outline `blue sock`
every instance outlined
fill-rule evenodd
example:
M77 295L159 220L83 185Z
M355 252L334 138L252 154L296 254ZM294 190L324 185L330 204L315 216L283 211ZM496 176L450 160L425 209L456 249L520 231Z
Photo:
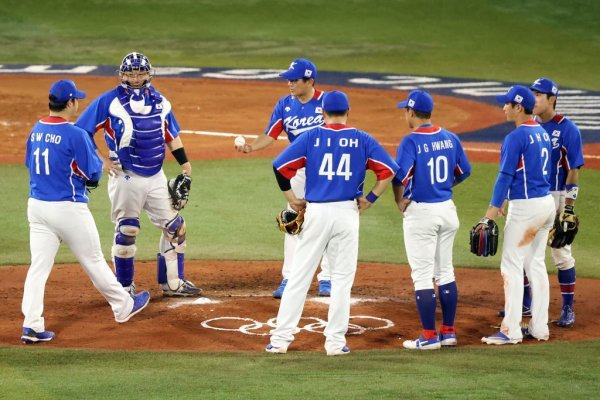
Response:
M527 276L524 276L524 288L523 303L523 307L528 309L531 308L531 296L530 285Z
M443 325L448 326L454 326L455 317L456 313L458 297L458 292L456 283L455 281L438 287L438 294L442 311L442 317Z
M563 307L568 306L573 307L575 286L576 280L576 276L575 267L565 270L558 270L558 279L560 286L563 302Z
M127 258L115 257L114 258L115 270L117 279L120 284L124 287L130 286L132 284L134 275L134 257Z
M422 324L424 330L435 331L435 315L437 302L434 289L427 289L423 290L419 290L415 291L416 302Z

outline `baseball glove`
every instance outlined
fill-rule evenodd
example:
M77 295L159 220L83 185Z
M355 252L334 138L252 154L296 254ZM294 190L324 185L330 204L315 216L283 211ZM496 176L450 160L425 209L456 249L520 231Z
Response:
M168 189L171 200L172 207L176 210L180 210L184 208L187 203L189 198L189 194L191 187L192 178L190 176L183 174L179 174L176 178L169 180L168 185Z
M483 218L470 230L470 251L475 255L484 257L496 255L498 245L499 229L495 221L487 218ZM475 229L481 224L485 224L484 228L480 230Z
M574 207L571 205L566 205L564 211L557 214L555 219L554 224L549 233L548 241L548 245L553 248L561 248L572 243L578 231L579 222L578 218L574 213Z
M304 221L304 217L305 209L300 210L302 211L296 212L291 210L285 209L278 213L276 217L277 224L279 229L283 232L288 234L295 235L299 234L302 230L302 226Z

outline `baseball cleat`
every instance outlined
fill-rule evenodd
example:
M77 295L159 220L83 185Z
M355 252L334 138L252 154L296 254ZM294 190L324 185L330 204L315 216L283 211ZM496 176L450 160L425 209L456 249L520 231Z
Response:
M444 334L440 333L438 337L439 342L442 347L453 347L457 345L457 338L456 334Z
M278 354L285 354L287 351L287 347L276 347L269 344L265 349L266 352Z
M563 306L561 313L560 319L557 321L555 321L555 324L560 327L571 327L574 325L575 319L575 315L574 311L572 307L567 305L568 306Z
M441 344L438 336L433 337L427 340L421 335L420 335L418 339L414 340L407 340L403 342L403 347L407 349L418 350L436 350L441 348Z
M522 316L525 317L531 317L531 311L530 307L524 306L522 306ZM498 310L497 316L503 318L505 317L505 310L500 310L499 312Z
M350 351L349 347L345 346L341 348L336 350L331 351L327 351L327 356L332 356L345 355L350 353Z
M282 296L288 281L288 279L283 279L280 285L272 294L273 298L280 299L281 299Z
M174 290L170 288L169 284L165 283L160 285L164 296L173 297L186 297L199 295L203 291L194 285L191 281L185 280L180 279L178 288Z
M24 327L22 332L21 341L26 344L36 343L41 342L47 342L53 340L55 337L55 333L51 331L47 331L37 332L33 329Z
M497 332L496 334L486 337L481 338L482 343L489 344L497 345L512 344L517 344L522 342L522 339L511 339L503 333L501 332Z
M125 286L123 287L128 293L131 297L134 297L136 293L136 287L134 283L132 282L130 286Z
M331 295L331 280L320 280L319 283L318 296L323 297L330 297Z
M123 323L128 321L132 317L144 309L148 304L150 300L150 295L148 291L143 291L133 296L133 300L134 302L132 310L125 318L117 321L119 323Z

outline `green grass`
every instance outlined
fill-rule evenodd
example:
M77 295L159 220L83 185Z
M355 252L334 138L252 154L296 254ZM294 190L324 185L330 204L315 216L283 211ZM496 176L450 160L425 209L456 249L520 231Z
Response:
M323 70L361 71L420 74L530 82L540 76L551 76L561 85L599 90L600 86L594 66L600 61L600 27L597 23L600 3L592 0L522 1L464 0L460 1L350 0L335 3L316 0L305 0L301 6L293 0L229 0L125 1L121 0L44 2L29 0L0 0L0 63L23 63L118 64L125 53L135 50L145 52L156 65L283 68L296 56L310 57Z
M190 202L183 212L188 226L188 244L186 253L189 258L194 259L282 260L283 236L276 228L274 220L277 212L285 206L285 201L276 184L270 165L270 158L194 161L194 177ZM499 268L500 255L487 258L475 257L468 250L468 232L473 224L482 217L490 200L497 169L496 164L478 163L473 166L472 176L454 190L461 226L455 241L454 250L455 265L489 268ZM402 220L394 205L392 192L389 188L381 199L361 217L359 260L401 264L407 262L403 241ZM5 210L0 216L0 224L12 227L0 233L0 240L4 245L0 264L28 264L28 226L26 218L26 202L28 191L26 167L19 165L1 165L0 173L4 178L4 195L0 201L1 209ZM600 270L596 269L597 249L600 233L593 224L595 206L600 200L600 192L592 189L600 185L600 171L583 169L581 173L582 194L577 203L576 211L582 220L581 228L574 245L574 253L577 260L578 276L600 278ZM114 227L110 220L110 206L106 191L106 177L103 177L100 188L92 193L90 205L98 227L105 256L109 259ZM137 241L139 259L154 259L160 231L151 225L145 213L142 219L142 228ZM75 258L66 246L61 246L56 262L74 262ZM179 167L173 163L166 163L167 176L175 176ZM369 173L365 188L371 188L374 175ZM549 272L556 271L549 255L547 262Z
M363 399L372 398L389 399L408 398L415 399L448 398L458 399L567 398L577 399L594 398L600 389L600 383L597 378L597 361L600 357L600 341L574 343L562 342L531 346L524 345L504 348L466 348L441 352L379 351L360 351L344 357L327 357L322 353L289 353L285 355L246 353L188 353L120 352L46 349L42 348L0 347L0 381L3 398L65 399L70 398L103 399L110 393L110 399L190 398L215 399L243 398L248 399L276 398Z

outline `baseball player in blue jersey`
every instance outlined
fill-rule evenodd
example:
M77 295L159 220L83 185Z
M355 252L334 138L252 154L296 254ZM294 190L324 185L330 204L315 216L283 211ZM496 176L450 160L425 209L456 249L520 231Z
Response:
M412 133L403 138L397 150L396 161L400 167L393 181L395 200L404 217L403 225L405 246L412 273L417 306L423 329L418 339L403 341L404 348L423 350L439 349L443 346L455 346L457 342L455 322L458 294L452 261L453 242L459 226L456 208L452 200L452 187L463 181L470 175L471 167L460 141L456 135L430 122L434 104L432 97L425 91L413 90L406 100L399 103L397 107L405 110L405 118ZM434 278L437 285L443 320L439 334L436 330L435 317L437 303L433 282Z
M125 56L119 68L120 85L100 96L91 103L77 120L76 125L92 135L102 128L110 156L110 161L105 161L105 167L109 172L108 192L111 203L112 219L116 226L112 253L117 279L131 293L135 293L134 276L134 258L136 251L135 241L140 229L139 219L142 209L146 211L152 223L162 231L157 257L158 269L158 282L165 296L190 296L200 294L200 289L184 278L185 222L182 216L171 207L166 178L162 168L167 146L182 168L183 178L191 181L191 167L178 134L180 129L172 111L171 103L151 86L153 70L149 60L143 54L134 52Z
M548 134L532 117L536 96L526 87L517 85L510 88L506 94L497 96L497 100L504 104L504 110L507 120L515 123L516 128L505 137L501 149L501 156L499 172L490 204L484 218L480 219L477 229L484 229L488 222L500 214L504 201L508 198L508 212L503 234L503 242L501 262L501 271L504 282L505 302L505 315L502 321L500 331L493 335L481 338L483 343L499 345L520 343L524 337L521 329L523 292L523 275L525 271L529 280L532 293L531 313L532 317L526 334L540 340L549 339L548 320L549 296L549 283L545 263L545 249L549 232L554 220L555 210L554 201L549 192L550 184L552 143Z
M317 71L315 65L307 59L295 59L288 70L279 76L288 80L290 95L281 98L276 104L264 135L258 137L253 143L236 146L236 150L247 153L259 150L272 144L284 130L291 144L303 133L323 124L324 120L321 107L324 93L314 87ZM294 250L297 245L298 236L286 234L284 242L284 259L282 271L283 280L277 290L273 292L273 298L281 298L289 278L293 261ZM318 274L319 288L318 294L325 297L329 296L331 291L331 281L326 254L325 253L321 263L321 273ZM292 189L298 198L304 198L306 176L302 167L292 179Z
M116 321L120 323L125 322L148 305L150 297L148 291L141 292L132 298L118 282L104 259L96 226L88 207L87 187L96 187L102 173L102 164L87 133L67 122L78 112L78 99L85 99L85 93L77 89L72 80L60 80L51 86L49 98L50 115L38 121L29 134L26 146L26 164L30 177L30 194L28 202L28 216L30 231L31 264L25 281L22 308L24 319L21 340L26 343L46 342L54 339L55 333L45 330L45 321L43 317L45 285L51 271L61 241L69 246L95 286L111 305Z
M276 328L272 330L270 344L265 348L268 353L286 353L289 345L294 339L294 331L300 319L310 284L325 248L330 262L332 285L327 327L324 332L326 355L343 355L349 353L345 337L348 327L350 311L350 296L357 265L359 222L359 214L371 206L383 192L397 171L398 166L378 143L367 133L345 125L348 115L349 105L347 96L343 92L333 91L323 95L323 114L326 124L302 134L274 160L273 164L278 183L293 210L298 211L306 207L304 226L294 254L291 274L277 314ZM305 200L297 198L290 181L297 171L306 167L306 191ZM378 181L365 197L362 192L367 168L374 171Z

